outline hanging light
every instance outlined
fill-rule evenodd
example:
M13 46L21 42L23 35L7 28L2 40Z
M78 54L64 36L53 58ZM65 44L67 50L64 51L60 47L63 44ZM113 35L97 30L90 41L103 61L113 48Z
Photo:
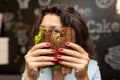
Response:
M116 5L116 10L117 14L120 14L120 0L117 0Z

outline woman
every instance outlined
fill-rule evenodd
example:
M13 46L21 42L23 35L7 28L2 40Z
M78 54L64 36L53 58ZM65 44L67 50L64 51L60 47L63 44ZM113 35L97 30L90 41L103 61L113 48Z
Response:
M26 69L24 73L23 72L22 80L101 80L99 68L96 61L94 60L95 56L94 51L90 43L89 35L88 30L86 25L83 21L80 15L77 11L75 11L73 7L65 5L59 4L54 4L54 5L43 7L40 11L40 13L36 23L33 28L32 38L33 46L28 52L25 56L26 65ZM65 42L65 45L71 47L72 49L59 48L59 52L61 52L66 55L58 55L57 57L43 56L43 54L54 54L55 52L55 50L51 49L47 49L45 48L51 46L51 43L49 42L40 43L35 45L34 42L35 44L34 38L36 34L37 36L40 27L45 27L47 31L48 30L53 27L58 28L56 29L60 29L63 27L71 27L74 29L76 36L76 43L69 42ZM55 65L54 61L56 61L57 59L60 65L65 65L60 68L60 69L56 71L49 68L44 68L43 70L43 67L54 65ZM58 60L59 58L61 60Z

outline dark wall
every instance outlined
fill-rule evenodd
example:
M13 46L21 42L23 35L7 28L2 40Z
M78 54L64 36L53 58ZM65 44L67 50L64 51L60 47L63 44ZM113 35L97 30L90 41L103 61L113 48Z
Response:
M40 6L52 4L57 2L62 3L73 5L75 9L79 11L82 16L84 20L88 26L91 38L93 42L98 56L98 60L101 72L102 78L102 80L120 80L120 75L119 77L120 71L120 15L116 14L116 11L115 6L116 0L22 0L25 1L29 1L28 4L28 6L20 6L20 4L16 1L23 1L21 0L17 0L13 1L7 0L0 0L0 13L1 11L4 15L4 19L2 36L6 36L10 38L10 42L8 43L10 44L9 48L9 57L10 63L7 65L0 65L0 73L14 74L19 72L20 67L23 62L24 59L23 58L24 55L28 49L28 43L29 39L28 35L31 30L31 28L33 25L38 9Z

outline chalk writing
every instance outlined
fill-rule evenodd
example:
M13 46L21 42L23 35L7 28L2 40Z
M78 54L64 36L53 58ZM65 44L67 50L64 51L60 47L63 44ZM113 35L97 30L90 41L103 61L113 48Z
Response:
M20 52L24 54L24 52L25 54L27 50L26 46L28 42L27 32L28 30L28 25L23 23L24 22L15 22L13 26L14 27L12 31L13 34L14 32L15 36L16 38L17 36L18 41L17 41L19 46L21 47L20 50Z
M26 51L25 45L27 44L28 40L26 33L27 33L27 30L18 30L17 33L16 37L17 35L18 38L18 45L22 46L21 47L21 53L25 53Z
M108 48L109 53L105 56L105 62L110 65L113 69L120 70L120 45L119 45L112 47Z
M4 13L3 17L4 27L5 25L4 30L7 31L11 28L12 24L13 25L12 21L14 17L14 14L10 12L6 13Z
M93 40L98 40L100 38L100 34L103 33L109 33L109 34L113 32L117 32L116 33L120 31L120 26L119 22L114 21L112 22L107 21L106 19L102 19L102 22L97 22L93 20L89 20L87 23L87 24L89 31L92 36Z
M51 0L38 0L39 5L41 6L45 6L50 4L51 2Z
M17 0L18 4L19 4L19 8L22 9L28 9L29 8L29 4L30 0Z
M90 8L86 8L84 9L79 7L79 5L75 5L74 8L76 10L82 15L80 16L86 17L90 16L91 12L92 14L92 9Z
M26 32L28 31L24 30L19 30L17 31L18 43L19 45L23 46L27 43L27 39Z
M115 0L95 0L97 6L102 9L106 9L110 7L110 6L114 4Z

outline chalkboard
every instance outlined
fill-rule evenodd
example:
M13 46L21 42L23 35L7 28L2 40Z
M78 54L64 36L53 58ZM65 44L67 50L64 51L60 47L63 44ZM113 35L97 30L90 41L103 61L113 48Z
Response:
M98 57L98 61L100 68L102 79L103 80L120 80L120 75L119 77L120 71L120 14L119 16L116 12L116 6L115 8L116 1L114 0L68 0L60 1L62 0L57 0L56 2L69 4L74 6L74 7L82 16L88 27L91 38L94 44L94 47L97 53Z
M120 15L117 14L115 4L116 4L116 0L18 0L14 1L6 0L1 0L0 3L0 12L3 13L4 17L3 24L2 37L6 36L10 38L9 45L10 43L9 50L9 57L10 63L7 65L0 65L0 73L10 74L14 74L19 73L20 66L21 66L24 60L24 56L28 49L28 43L29 39L28 35L31 30L32 25L33 26L35 18L38 13L39 10L38 10L40 6L52 4L57 2L66 4L73 5L76 10L81 14L88 27L90 35L91 38L94 44L94 47L97 53L98 57L98 61L100 68L102 79L103 80L120 80L120 75L119 77L120 71Z

